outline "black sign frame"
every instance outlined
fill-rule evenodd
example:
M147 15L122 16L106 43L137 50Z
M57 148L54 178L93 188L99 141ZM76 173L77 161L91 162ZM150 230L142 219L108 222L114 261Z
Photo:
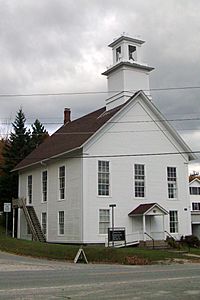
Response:
M126 232L125 227L115 227L113 228L108 228L108 245L110 242L114 242L125 241L126 243Z

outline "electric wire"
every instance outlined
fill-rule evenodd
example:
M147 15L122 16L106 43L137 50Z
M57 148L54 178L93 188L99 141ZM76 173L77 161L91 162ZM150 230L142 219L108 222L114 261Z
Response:
M116 91L94 91L76 92L63 92L45 93L26 93L28 94L22 93L19 94L15 93L11 94L11 93L0 94L0 97L10 97L8 98L17 97L39 97L58 96L62 96L81 95L87 95L98 94L117 93L125 92L134 93L138 91L139 90L122 91L118 91L114 90ZM143 90L144 92L155 91L168 91L179 90L183 90L200 89L200 86L184 86L182 87L173 87L155 88L151 88L147 90Z

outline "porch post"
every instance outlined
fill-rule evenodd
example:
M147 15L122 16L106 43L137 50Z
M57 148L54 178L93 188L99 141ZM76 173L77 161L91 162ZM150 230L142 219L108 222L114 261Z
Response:
M146 224L145 220L146 222L145 217L145 213L143 216L143 240L146 241L146 234L145 236L146 228Z
M163 237L165 241L165 224L164 219L165 215L163 213Z
M12 236L14 239L15 227L15 208L13 208L13 221L12 232Z

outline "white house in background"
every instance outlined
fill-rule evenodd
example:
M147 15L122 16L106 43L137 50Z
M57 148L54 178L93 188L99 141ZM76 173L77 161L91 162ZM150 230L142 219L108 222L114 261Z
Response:
M107 236L107 230L111 225L111 217L110 204L115 204L114 215L114 226L119 227L125 227L128 241L137 240L145 241L151 237L158 240L166 239L166 235L179 236L191 234L191 218L188 188L188 162L196 158L187 145L151 101L149 93L149 73L154 69L142 63L141 49L144 41L122 36L109 45L113 52L113 65L103 73L108 78L108 96L106 106L71 122L69 109L65 109L64 116L64 125L14 168L19 174L19 198L25 198L27 207L33 207L40 222L48 242L73 243L104 243ZM18 225L14 222L18 238L27 239L31 237L22 205L14 206L14 218L18 220Z
M192 230L192 234L196 236L200 239L200 181L199 177L197 177L193 179L189 183L190 200L191 208L191 214Z

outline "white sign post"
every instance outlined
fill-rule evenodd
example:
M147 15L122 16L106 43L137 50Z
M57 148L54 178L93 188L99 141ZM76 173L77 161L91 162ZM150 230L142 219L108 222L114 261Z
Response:
M8 213L12 212L11 211L11 203L4 203L4 211L6 214L6 235L7 237L8 225Z

